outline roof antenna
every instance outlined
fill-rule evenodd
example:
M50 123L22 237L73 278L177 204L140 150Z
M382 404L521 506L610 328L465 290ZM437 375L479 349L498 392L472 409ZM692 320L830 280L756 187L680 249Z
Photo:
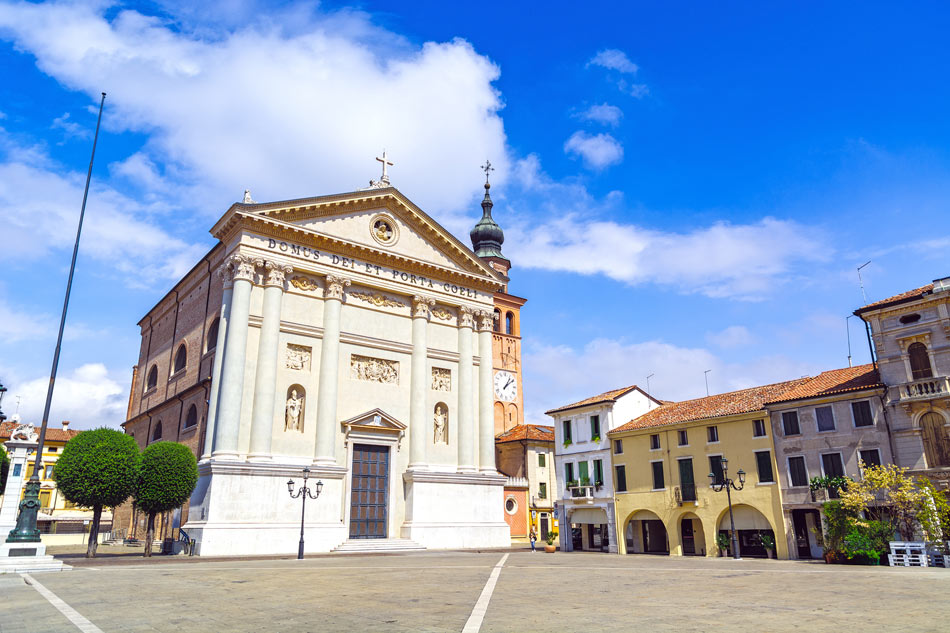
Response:
M656 373L652 373L646 377L647 385L647 393L649 394L651 393L650 388L650 380L655 374Z
M861 269L865 267L871 263L871 259L864 264L858 267L857 270L861 290L864 301L864 305L867 305L868 303L865 291L863 284L863 280L861 276Z
M852 356L850 336L849 320L855 315L846 315L846 326L848 342L848 354L847 359L848 357L849 368L853 367L852 360Z
M710 394L709 395L708 377L708 373L712 370L708 369L704 371L704 378L705 380L707 398Z

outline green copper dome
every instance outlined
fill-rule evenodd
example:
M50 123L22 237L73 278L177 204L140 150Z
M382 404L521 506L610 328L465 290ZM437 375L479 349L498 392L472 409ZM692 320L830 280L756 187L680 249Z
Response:
M501 249L504 239L503 229L493 220L491 213L493 203L489 194L490 184L485 182L485 195L481 204L483 211L483 216L471 231L470 236L475 254L480 257L495 257L504 258Z

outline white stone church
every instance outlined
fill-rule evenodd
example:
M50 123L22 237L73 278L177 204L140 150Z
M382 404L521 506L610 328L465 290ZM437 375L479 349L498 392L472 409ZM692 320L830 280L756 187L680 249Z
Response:
M200 555L289 553L297 551L302 501L290 497L287 480L302 484L302 469L309 466L311 490L321 480L322 494L306 503L306 552L325 552L358 539L398 539L427 548L466 548L508 546L509 529L503 518L504 478L495 467L492 353L495 293L506 289L506 260L478 256L384 179L365 191L261 204L250 199L232 205L210 231L220 242L141 320L142 349L135 373L126 428L144 446L159 439L188 443L199 456L199 482L188 507L171 519L195 541ZM117 514L115 528L133 527L141 518L132 511ZM492 219L486 182L488 233L479 238L504 240Z

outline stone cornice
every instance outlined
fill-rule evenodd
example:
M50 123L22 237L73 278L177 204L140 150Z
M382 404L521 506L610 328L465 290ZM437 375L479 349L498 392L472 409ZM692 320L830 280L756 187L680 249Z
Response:
M336 466L321 466L309 464L252 463L233 461L220 461L212 459L202 461L198 463L199 476L224 474L232 475L302 478L302 471L305 466L310 468L310 479L322 478L327 479L344 479L347 474L347 468Z
M403 473L403 480L408 483L428 483L474 485L489 485L504 486L508 478L500 474L466 473L437 472L433 471L410 471Z

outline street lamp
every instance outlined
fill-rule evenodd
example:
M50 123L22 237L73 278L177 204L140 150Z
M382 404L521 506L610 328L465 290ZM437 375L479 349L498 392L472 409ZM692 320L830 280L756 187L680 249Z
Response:
M0 382L0 405L2 405L3 396L7 390ZM7 420L6 416L2 412L2 408L0 408L0 422Z
M288 488L291 498L302 498L301 523L300 538L297 559L303 559L304 549L304 529L305 507L306 500L308 496L312 499L316 500L319 496L323 487L323 482L318 480L315 486L315 494L312 493L307 484L310 471L309 467L304 467L303 472L303 485L294 493L294 482L292 479L287 482Z
M740 468L737 473L739 484L737 487L734 480L728 477L728 460L724 456L720 461L722 472L722 477L721 481L717 483L715 473L709 473L709 477L711 481L711 486L714 491L719 492L725 489L727 493L727 498L730 518L731 540L733 554L733 558L737 560L741 558L739 553L737 537L735 528L730 488L737 490L742 490L744 486L746 473Z

